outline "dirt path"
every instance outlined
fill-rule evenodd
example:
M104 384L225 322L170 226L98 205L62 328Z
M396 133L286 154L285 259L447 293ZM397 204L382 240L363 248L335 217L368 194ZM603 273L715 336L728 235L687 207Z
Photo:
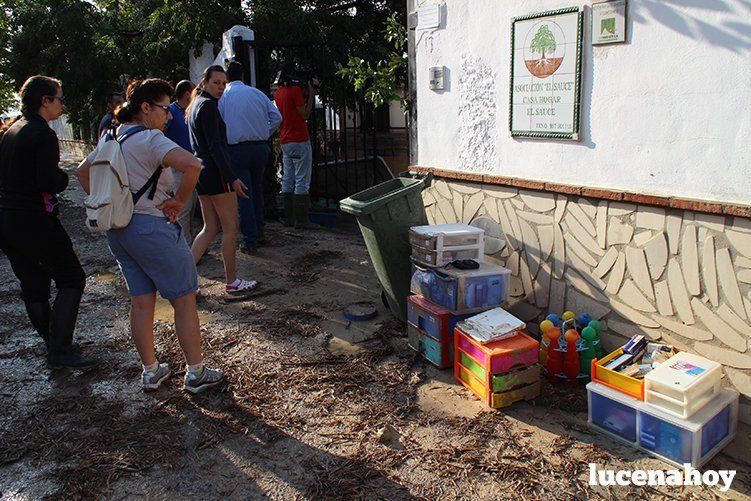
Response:
M240 273L258 279L262 287L247 301L226 300L222 292L223 272L216 245L198 266L202 296L199 304L206 360L227 370L229 383L222 391L194 397L180 391L183 364L175 337L168 302L158 302L156 326L157 350L161 360L169 362L175 373L165 389L146 395L137 386L140 367L127 330L128 299L125 286L103 238L89 235L82 225L81 190L73 181L63 200L63 217L88 276L77 334L78 341L105 363L93 371L50 370L43 361L44 348L28 324L7 259L0 262L0 498L221 498L447 498L468 497L483 499L527 498L568 499L643 497L744 498L751 488L747 428L742 429L746 446L735 444L707 467L739 470L731 491L725 494L708 488L590 488L586 481L589 461L611 468L666 468L666 464L611 442L587 428L585 391L543 386L543 398L500 412L488 411L446 372L429 367L408 349L404 332L380 305L377 319L352 325L342 319L342 309L352 302L366 300L379 303L379 288L360 235L350 231L289 231L274 222L267 226L273 246L262 248L258 256L239 256ZM390 427L385 437L378 431Z

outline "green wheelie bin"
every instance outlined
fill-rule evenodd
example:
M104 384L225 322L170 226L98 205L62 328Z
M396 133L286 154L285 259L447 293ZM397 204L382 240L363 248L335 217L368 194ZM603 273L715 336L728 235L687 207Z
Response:
M423 225L427 222L421 193L425 186L425 180L398 177L367 189L340 201L341 210L356 217L378 278L382 286L386 301L393 314L402 321L407 321L407 297L410 293L411 271L411 247L409 241L408 232L411 226Z

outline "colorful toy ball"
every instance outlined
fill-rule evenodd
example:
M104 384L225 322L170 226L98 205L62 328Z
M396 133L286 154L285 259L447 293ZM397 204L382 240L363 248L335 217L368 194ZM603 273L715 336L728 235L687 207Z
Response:
M576 314L574 312L570 311L567 311L563 313L562 317L565 322L565 320L569 320L575 318L576 318Z
M548 320L553 323L554 326L559 327L561 324L561 320L559 316L555 314L550 314L545 318Z
M581 313L583 314L580 314L577 320L578 325L583 326L588 326L591 321L593 320L590 314L586 313Z
M596 339L598 335L597 330L593 327L591 325L586 327L582 328L581 336L583 339L592 341Z
M574 343L578 340L579 336L578 332L574 329L570 329L566 331L565 335L565 339L567 343Z
M598 334L601 333L603 328L601 322L597 320L593 320L588 323L589 328L590 327L591 327L596 330Z
M539 325L540 329L543 334L545 334L549 329L554 327L554 323L547 319L542 321Z
M557 327L552 327L545 332L545 335L548 339L559 338L561 334L561 329Z

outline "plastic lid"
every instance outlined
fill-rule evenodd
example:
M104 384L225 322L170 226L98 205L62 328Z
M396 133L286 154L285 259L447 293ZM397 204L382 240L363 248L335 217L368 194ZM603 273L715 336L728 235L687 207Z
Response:
M345 212L357 216L370 214L379 208L398 198L405 197L416 191L422 191L424 184L423 180L398 177L362 191L340 201L340 209Z

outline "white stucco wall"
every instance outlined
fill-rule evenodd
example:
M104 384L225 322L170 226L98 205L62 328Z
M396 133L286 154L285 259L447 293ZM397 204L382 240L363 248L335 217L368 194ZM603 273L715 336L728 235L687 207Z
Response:
M545 0L424 0L419 6L444 3L445 20L441 29L416 32L418 165L644 193L750 204L751 198L751 6L744 0L665 2L661 0L630 0L627 24L628 43L593 47L590 42L590 1L585 2L582 84L581 142L511 138L508 132L510 42L511 19L515 16L583 4ZM447 90L439 92L428 89L428 67L444 65L448 70Z

